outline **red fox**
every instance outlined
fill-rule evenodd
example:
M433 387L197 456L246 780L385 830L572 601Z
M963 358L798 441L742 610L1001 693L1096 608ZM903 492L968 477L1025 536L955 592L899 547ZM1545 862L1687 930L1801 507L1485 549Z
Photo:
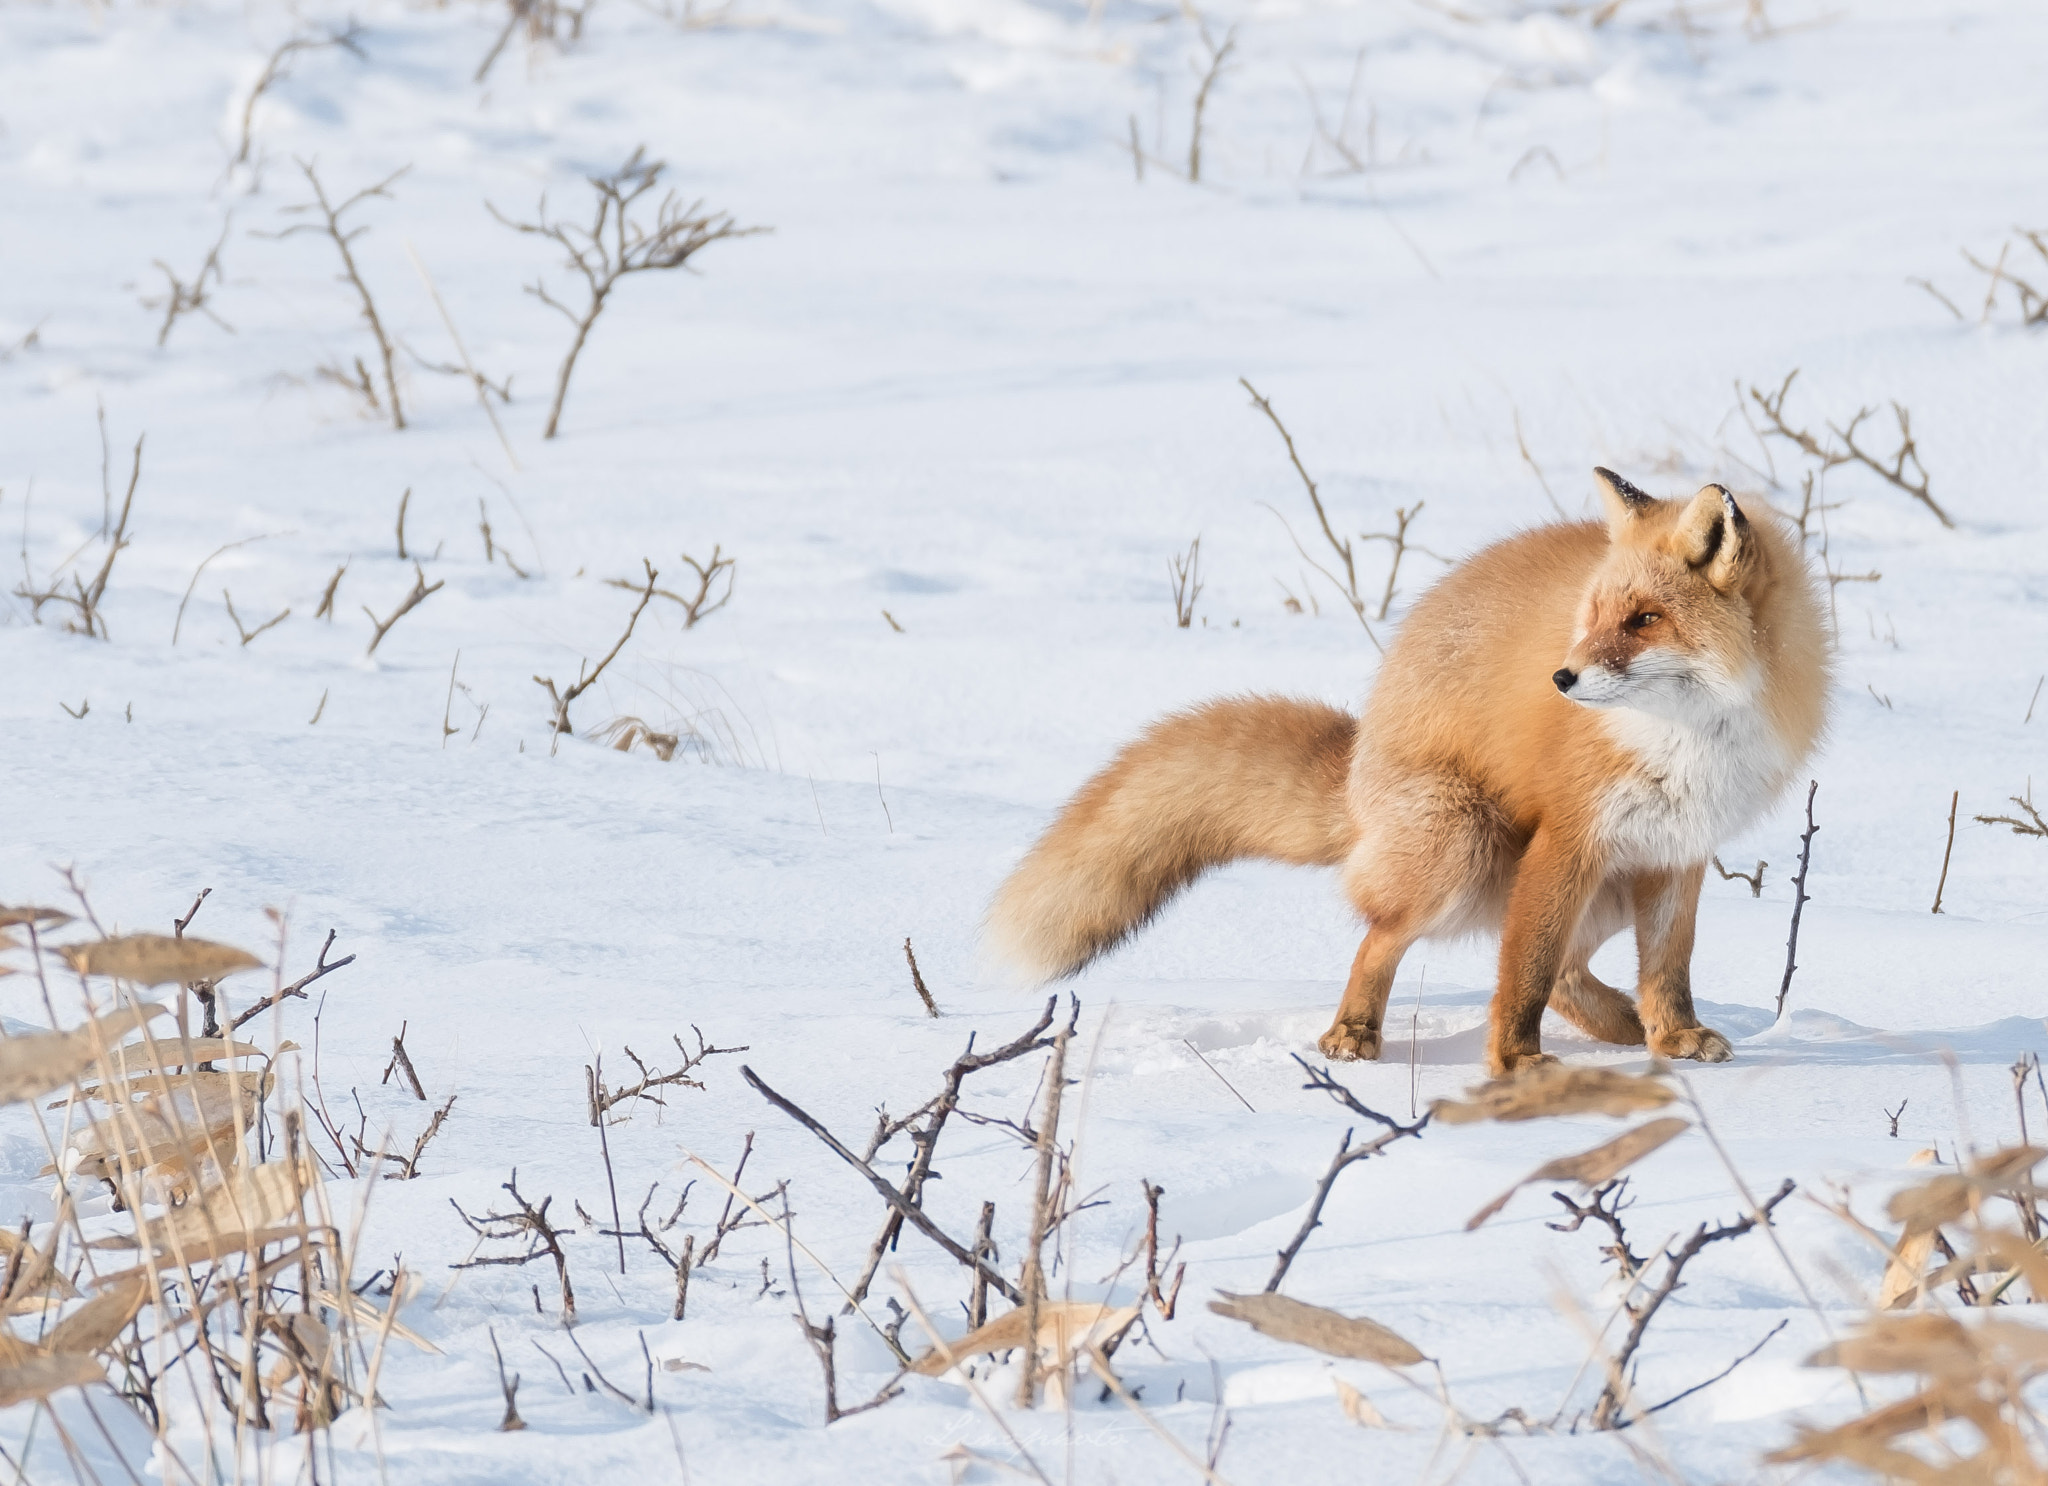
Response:
M1539 1049L1545 1006L1600 1040L1713 1063L1732 1056L1728 1040L1696 1019L1689 969L1704 867L1716 846L1771 805L1815 747L1825 724L1829 653L1813 582L1798 546L1766 507L1752 517L1718 484L1687 500L1658 500L1602 468L1594 471L1608 520L1546 526L1500 541L1457 566L1416 604L1386 656L1360 719L1319 703L1263 696L1222 700L1159 721L1081 789L999 890L987 921L991 949L1036 978L1070 976L1133 933L1206 868L1246 856L1341 868L1344 892L1368 925L1321 1053L1337 1060L1378 1058L1389 992L1402 956L1417 939L1499 930L1502 944L1487 1050L1494 1076L1551 1058ZM1639 1008L1588 970L1593 951L1630 924L1637 934Z

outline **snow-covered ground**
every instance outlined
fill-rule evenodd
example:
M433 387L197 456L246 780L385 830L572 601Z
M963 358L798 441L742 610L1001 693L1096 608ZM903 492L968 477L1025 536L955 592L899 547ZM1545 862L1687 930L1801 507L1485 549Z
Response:
M357 1412L334 1429L333 1478L438 1481L946 1481L954 1445L1079 1482L1194 1479L1152 1424L1197 1452L1227 1409L1222 1479L1637 1480L1636 1432L1439 1441L1436 1406L1364 1363L1334 1364L1208 1312L1215 1290L1258 1290L1347 1124L1294 1063L1327 1021L1357 934L1327 875L1246 866L1202 883L1135 944L1080 979L1079 1182L1107 1202L1077 1217L1055 1286L1095 1298L1142 1226L1145 1177L1190 1266L1179 1316L1118 1356L1152 1423L1112 1399L995 1418L950 1379L828 1428L777 1235L747 1228L696 1278L680 1324L662 1264L580 1227L570 1243L585 1350L631 1393L653 1354L656 1416L561 1381L535 1344L571 1362L544 1267L453 1271L504 1180L611 1219L583 1066L703 1033L750 1049L607 1132L627 1220L651 1182L702 1244L722 1202L682 1152L730 1170L750 1130L749 1191L787 1181L798 1236L842 1277L857 1273L882 1212L861 1181L740 1081L742 1061L857 1143L878 1106L915 1108L966 1041L1014 1037L1042 1004L977 969L975 931L987 896L1066 793L1155 713L1248 688L1354 701L1376 652L1288 536L1315 537L1301 485L1238 377L1273 398L1343 532L1379 531L1420 501L1412 538L1447 558L1589 502L1595 462L1669 495L1711 479L1797 507L1806 459L1737 410L1797 367L1786 417L1892 451L1895 399L1954 527L1855 465L1823 483L1841 653L1791 1018L1772 1029L1801 820L1791 799L1721 854L1766 884L1708 881L1694 981L1738 1060L1685 1075L1750 1187L1848 1185L1871 1220L1915 1151L2013 1139L2009 1064L2047 1046L2048 843L1972 822L2028 789L2048 720L2029 700L2048 665L2048 340L1963 261L2040 222L2048 13L2030 0L1607 6L1273 2L1206 13L1209 40L1235 46L1206 103L1200 183L1183 180L1204 41L1192 11L1010 0L740 0L708 25L610 2L560 45L515 38L477 84L504 12L471 6L182 4L13 4L0 13L0 523L26 591L103 561L103 410L112 505L146 433L128 537L104 590L105 640L65 632L66 606L0 599L0 902L56 898L73 863L103 918L158 931L211 886L197 931L263 950L284 908L295 975L331 927L357 963L323 982L322 1086L409 1145L430 1109L378 1080L401 1022L431 1099L457 1099L416 1180L373 1185L362 1253L429 1276L405 1322L445 1351L387 1358L377 1431ZM1438 1128L1345 1175L1285 1290L1389 1324L1438 1360L1467 1416L1573 1414L1599 1387L1567 1296L1605 1316L1597 1240L1552 1232L1542 1187L1471 1235L1465 1217L1540 1161L1606 1135L1592 1122ZM1824 1330L1774 1249L1752 1238L1710 1249L1650 1334L1638 1386L1659 1399L1711 1375L1789 1316L1755 1360L1655 1419L1655 1453L1693 1481L1757 1479L1759 1454L1853 1402L1832 1374L1799 1367ZM573 289L549 245L493 219L588 210L584 181L645 145L684 196L772 230L623 283L585 347L556 440L539 436L569 325L521 286ZM1492 946L1418 948L1400 978L1389 1059L1339 1073L1388 1111L1476 1082ZM377 357L329 240L285 231L310 192L298 158L339 198L410 168L351 214L357 263L401 352L402 433L314 370ZM619 637L643 557L673 586L716 545L738 560L732 603L691 629L659 598L554 748L538 674L566 684ZM1005 1262L1019 1257L1031 1162L1001 1130L955 1125L929 1207L957 1235L991 1199ZM1710 1145L1690 1134L1637 1169L1639 1248L1742 1206ZM1857 1314L1881 1261L1838 1220L1795 1197L1778 1227L1832 1325ZM41 1143L18 1107L0 1144L0 1223L50 1210ZM891 1261L955 1331L963 1271L916 1235ZM164 264L189 282L217 239L222 282L157 345ZM877 1338L841 1320L841 1395L863 1399L892 1372ZM1041 1074L1034 1057L970 1082L976 1112L1021 1117ZM426 273L480 371L514 381L501 441L474 398ZM697 736L668 763L590 736L622 716ZM1167 559L1199 534L1204 585L1191 629L1174 627ZM406 490L405 542L435 590L366 657L373 627L414 585L394 528ZM355 19L353 46L300 50L242 120L267 58ZM1364 1431L1340 1410L1332 1373L1361 1386L1404 1431ZM526 1432L505 1434L491 1328L522 1385ZM902 957L907 935L946 1016L923 1017ZM1440 563L1410 552L1386 631ZM1961 803L1941 916L1931 915L1953 790ZM311 1008L293 1003L267 1032L311 1045ZM32 991L0 989L10 1019L44 1020ZM1550 1027L1560 1052L1641 1067ZM1378 597L1386 545L1362 545L1362 583ZM814 1314L831 1285L798 1259Z

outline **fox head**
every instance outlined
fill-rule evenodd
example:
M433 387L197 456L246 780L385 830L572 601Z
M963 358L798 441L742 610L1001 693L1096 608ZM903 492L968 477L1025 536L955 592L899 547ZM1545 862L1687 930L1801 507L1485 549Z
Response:
M1687 501L1655 499L1607 469L1594 470L1609 522L1610 546L1580 600L1571 646L1552 680L1566 699L1593 708L1628 708L1670 716L1725 710L1755 698L1760 679L1748 592L1760 577L1764 560L1757 533L1729 490L1713 483Z

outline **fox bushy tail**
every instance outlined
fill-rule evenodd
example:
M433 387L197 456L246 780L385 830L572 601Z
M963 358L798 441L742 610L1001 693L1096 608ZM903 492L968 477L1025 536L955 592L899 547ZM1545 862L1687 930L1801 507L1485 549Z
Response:
M1041 980L1073 974L1148 922L1173 895L1210 867L1249 856L1311 866L1341 863L1354 836L1344 805L1345 780L1358 724L1349 714L1319 703L1267 696L1218 701L1160 720L1079 791L1000 889L989 912L989 947L1012 967Z

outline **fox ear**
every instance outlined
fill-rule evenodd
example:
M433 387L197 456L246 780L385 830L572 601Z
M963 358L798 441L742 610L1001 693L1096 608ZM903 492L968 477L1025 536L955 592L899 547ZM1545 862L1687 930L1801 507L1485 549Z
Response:
M1704 486L1684 509L1671 536L1672 550L1720 591L1729 593L1740 584L1755 552L1755 538L1751 525L1730 491L1717 483Z
M1593 472L1602 497L1602 501L1612 538L1619 538L1638 519L1654 510L1657 503L1655 499L1616 473L1603 467L1596 467Z

